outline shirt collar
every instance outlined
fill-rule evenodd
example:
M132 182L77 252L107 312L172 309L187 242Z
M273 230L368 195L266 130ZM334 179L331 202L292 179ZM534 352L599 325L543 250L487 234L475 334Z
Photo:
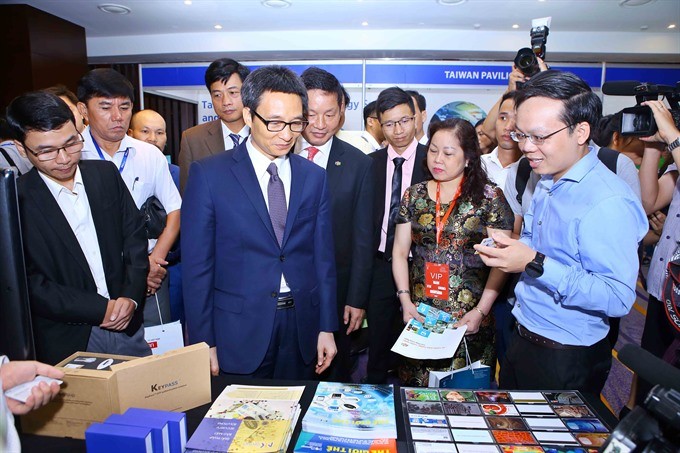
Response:
M119 148L115 154L125 152L128 148L130 151L130 157L134 157L136 153L135 142L138 140L126 134L120 143ZM85 150L92 153L96 156L99 156L94 145L94 138L91 133L90 126L87 126L82 135L85 141ZM106 160L113 160L112 156L111 156L102 149L102 153Z
M279 169L288 158L287 154L272 161L256 148L255 147L252 142L252 135L246 140L246 148L257 177L259 180L264 174L268 174L267 169L273 161Z
M394 158L401 157L405 158L408 161L415 157L418 141L414 138L411 143L405 151L400 155L395 151L391 144L387 147L388 159L393 160Z
M362 138L370 144L374 150L380 149L381 147L380 145L374 137L368 131L364 130L362 133Z
M55 199L58 200L59 195L64 191L70 194L78 194L79 190L84 187L80 170L78 165L74 175L74 185L72 191L62 185L58 183L39 171L38 172L39 175L43 180Z
M243 139L247 138L250 134L250 130L248 126L244 124L244 126L237 134ZM229 135L233 133L226 125L223 121L220 120L223 136L225 138L229 138Z
M332 145L333 140L333 136L331 136L331 138L324 144L319 146L315 146L319 151L322 154L328 156L330 153L330 149ZM312 145L308 142L301 136L301 146L300 151L305 150L309 147L315 145Z
M561 180L569 180L579 182L586 176L599 161L596 151L590 146L588 153L580 159L562 176Z

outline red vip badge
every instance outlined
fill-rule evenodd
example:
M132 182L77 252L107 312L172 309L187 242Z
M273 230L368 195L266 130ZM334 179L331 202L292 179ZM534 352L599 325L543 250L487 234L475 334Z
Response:
M446 264L441 264L429 262L426 262L425 269L425 297L441 300L448 300L449 296L449 266Z

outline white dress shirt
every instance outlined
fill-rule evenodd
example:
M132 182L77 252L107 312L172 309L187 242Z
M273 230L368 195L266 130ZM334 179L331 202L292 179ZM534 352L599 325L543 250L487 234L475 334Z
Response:
M220 121L223 137L225 148L225 150L229 150L235 148L233 141L230 136L233 132L229 129L223 121ZM250 134L250 128L246 125L237 133L240 137L239 144L243 143L247 139Z
M252 138L248 138L246 145L247 151L256 174L264 200L269 211L268 191L268 187L270 176L267 169L272 162L276 163L278 170L278 175L283 184L285 193L286 205L289 206L292 174L289 159L287 155L271 160L261 152L255 148L252 142ZM283 274L281 275L280 293L289 293L290 289Z
M492 152L481 156L481 160L484 168L489 179L490 180L503 190L505 187L505 183L507 176L511 169L515 168L518 164L518 161L512 163L505 167L504 168L498 156L498 146Z
M97 293L106 299L110 298L106 282L101 253L96 230L92 216L89 202L80 170L76 167L73 190L72 191L49 178L41 172L38 173L55 199L72 230L86 259L97 288Z
M317 154L313 157L313 162L319 166L325 169L327 168L331 146L332 146L333 138L332 136L324 145L318 146L314 146L319 150ZM301 150L299 154L302 158L308 159L309 152L308 148L315 145L310 144L303 138L301 138Z

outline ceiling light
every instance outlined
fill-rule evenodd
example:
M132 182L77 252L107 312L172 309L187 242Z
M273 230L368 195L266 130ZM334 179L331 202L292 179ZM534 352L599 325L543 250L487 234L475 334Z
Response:
M103 12L112 14L123 15L129 14L131 11L131 9L125 6L116 4L101 4L96 7Z
M652 2L656 0L620 0L619 2L619 6L628 7L632 7L641 6Z
M676 28L676 24L671 24L666 28L671 29L672 29Z
M186 5L190 5L192 4L192 0L184 0L184 4Z
M479 29L481 28L481 24L477 23L473 24L473 26L475 29Z
M518 29L520 27L519 24L513 24L512 27L514 29Z
M366 21L364 21L360 24L363 26L367 26L370 24Z
M640 31L641 30L643 31L648 29L649 28L648 25L643 25L640 27Z
M451 6L459 5L464 3L468 0L437 0L437 3L442 5Z
M290 6L292 4L290 0L261 0L261 4L267 7L276 8L286 8Z
M213 27L217 30L221 30L223 27L219 24L218 24Z

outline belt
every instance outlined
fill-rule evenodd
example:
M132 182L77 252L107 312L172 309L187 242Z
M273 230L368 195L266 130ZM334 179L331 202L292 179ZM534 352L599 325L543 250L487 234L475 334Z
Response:
M286 309L294 307L294 300L292 294L293 293L287 293L285 294L281 294L278 299L277 302L277 310L280 309Z
M554 349L578 349L583 348L586 346L572 345L566 345L552 340L532 332L528 330L524 327L521 324L517 323L517 332L519 336L535 344L549 348Z

